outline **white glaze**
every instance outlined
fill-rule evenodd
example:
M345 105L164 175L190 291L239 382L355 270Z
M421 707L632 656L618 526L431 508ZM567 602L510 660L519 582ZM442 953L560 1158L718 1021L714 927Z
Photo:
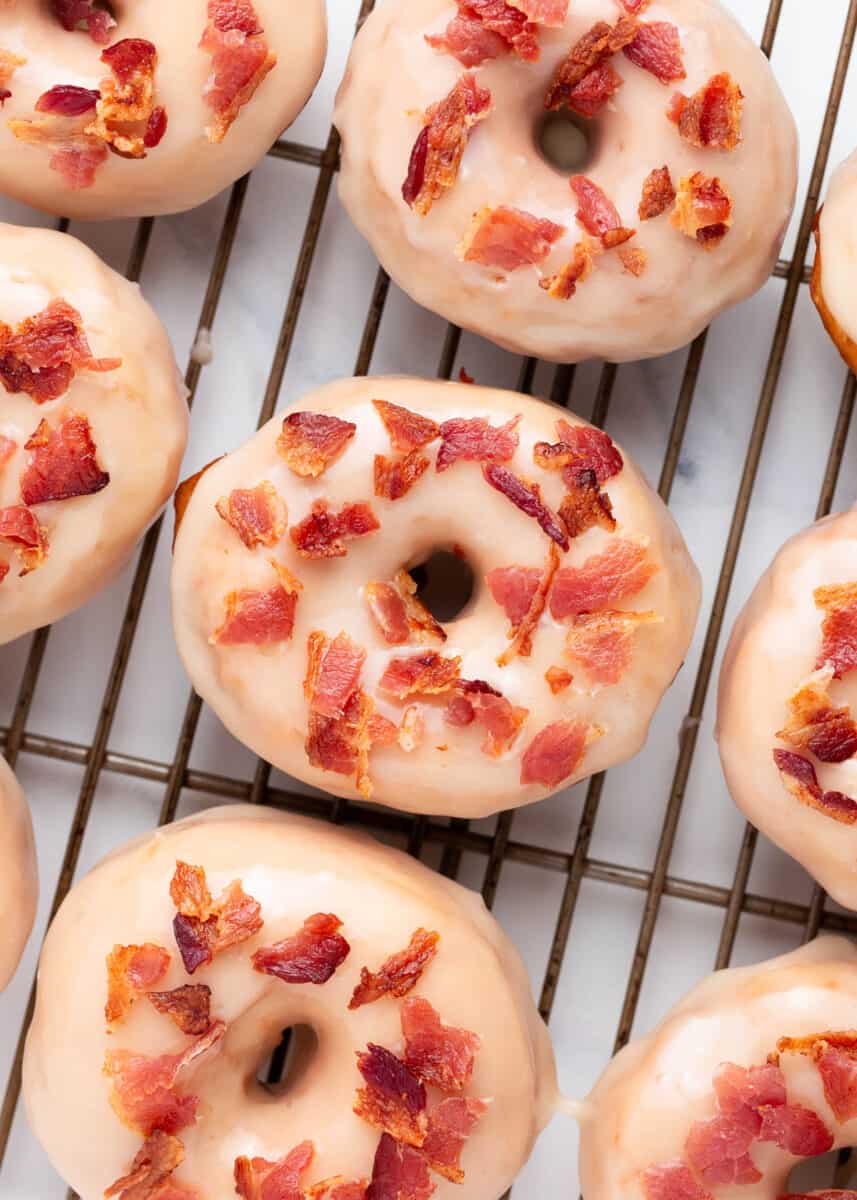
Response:
M100 1072L105 1051L127 1046L154 1055L184 1041L172 1025L142 1000L111 1037L104 1028L105 957L114 944L153 941L173 949L169 884L177 858L205 866L213 893L237 877L262 904L265 927L255 939L221 955L193 978L213 988L212 1016L227 1021L228 1031L218 1058L195 1073L193 1090L202 1096L201 1121L181 1134L187 1159L175 1178L197 1188L204 1200L219 1200L233 1194L232 1161L241 1153L277 1159L305 1138L316 1142L316 1159L307 1178L312 1183L339 1173L354 1179L369 1176L379 1133L352 1114L353 1095L360 1081L353 1056L371 1040L394 1049L401 1044L398 1001L382 1000L352 1012L346 1007L363 965L376 967L420 926L440 932L439 951L414 993L425 996L449 1023L478 1032L482 1040L469 1093L492 1100L463 1154L466 1184L457 1187L438 1178L437 1200L497 1200L521 1168L556 1104L554 1062L547 1031L536 1012L520 958L478 897L401 853L355 833L292 816L244 806L216 810L140 838L112 854L71 891L48 934L42 956L37 1003L24 1063L24 1094L31 1125L60 1174L84 1200L99 1200L104 1188L126 1170L140 1139L120 1126L108 1103L109 1085ZM325 986L289 985L252 971L248 959L251 951L291 934L310 913L336 912L352 949L349 958ZM272 1099L255 1081L255 1074L288 1025L309 1023L319 1036L318 1052L306 1074L281 1099ZM179 960L172 962L165 988L186 982Z
M648 268L640 279L625 274L615 253L600 257L595 272L567 303L553 299L538 287L539 268L523 268L498 281L496 271L461 262L454 252L474 212L485 206L511 205L568 227L541 269L547 276L566 264L581 234L567 178L544 163L532 136L552 74L571 46L598 20L615 21L620 13L615 0L573 0L564 29L541 31L542 59L534 66L509 57L484 64L475 75L492 93L495 111L474 130L456 185L422 218L402 201L401 189L423 109L447 95L464 68L452 57L434 52L423 34L441 32L456 9L448 0L382 0L356 39L334 117L344 141L339 185L342 201L388 272L417 302L515 352L566 363L600 355L617 362L664 354L690 341L716 314L755 292L770 275L792 210L797 176L797 141L794 122L765 57L717 0L655 0L644 19L670 21L679 26L688 78L677 86L690 95L716 73L729 70L746 94L742 145L732 153L698 150L683 141L665 113L673 91L618 54L611 62L626 81L599 122L602 149L585 169L615 203L626 225L640 228L634 243L649 253ZM699 170L723 178L734 198L734 227L717 249L708 252L670 226L668 216L638 224L637 209L645 176L667 162L675 180Z
M51 543L45 563L23 577L13 547L0 544L0 560L11 565L0 587L0 644L63 617L104 587L124 564L143 531L172 493L186 443L188 418L183 388L166 331L137 288L106 266L89 248L70 236L52 231L1 225L0 230L0 320L13 326L43 309L54 299L64 299L80 312L85 333L95 357L120 357L123 366L108 372L78 371L66 395L40 406L24 393L10 394L0 385L0 433L19 444L15 456L0 469L0 507L21 504L20 477L29 456L23 445L44 418L54 428L65 414L79 413L89 420L100 466L112 476L108 486L94 495L36 505L34 510Z
M102 50L83 32L67 33L44 4L18 0L0 7L0 46L28 60L15 71L0 122L0 191L27 204L59 215L94 219L166 214L200 205L256 165L282 131L294 121L314 89L322 70L326 49L325 0L254 0L255 8L278 63L239 116L221 145L212 144L204 133L213 115L202 94L211 70L211 56L198 46L206 26L207 0L137 0L119 5L118 27L113 30L112 41L133 36L151 41L158 48L157 103L167 108L168 129L161 143L143 160L130 161L111 154L99 170L93 187L72 191L49 165L50 153L42 146L24 145L6 126L10 118L32 119L38 96L60 82L95 89L111 73L99 57Z
M389 659L418 652L420 647L388 647L369 616L360 591L370 581L392 579L399 568L423 562L435 549L462 546L473 570L476 588L469 604L448 628L443 655L462 655L462 677L485 680L531 713L513 747L497 760L481 752L483 736L474 728L454 729L443 721L442 706L425 706L426 737L411 754L390 746L372 752L370 767L376 800L407 811L477 816L541 799L550 789L520 783L521 753L538 731L555 720L582 715L605 730L570 783L631 757L643 744L654 709L683 661L695 624L700 596L699 577L670 513L626 455L624 471L606 484L619 523L616 536L595 528L574 541L561 565L578 565L604 550L612 536L646 539L650 558L662 568L642 592L616 607L655 612L664 620L637 630L633 665L618 684L593 693L581 672L570 690L553 697L543 675L552 664L576 670L563 655L566 627L545 612L534 637L533 655L500 668L495 660L507 646L508 621L483 580L491 568L513 565L544 568L549 541L534 522L486 484L477 463L460 462L439 475L430 469L405 498L392 502L372 498L373 455L390 452L389 437L370 400L383 398L441 422L454 416L487 417L496 426L521 413L520 446L510 466L520 475L539 479L546 502L558 508L564 491L559 475L534 468L533 447L538 440L555 441L557 417L585 424L565 410L512 392L403 378L338 381L301 400L296 407L336 414L357 424L357 434L341 459L314 483L294 476L275 449L283 414L203 476L186 511L176 542L172 583L174 623L179 651L197 691L241 741L288 773L337 795L357 797L351 779L310 766L306 754L307 706L303 691L309 633L319 628L333 637L343 629L368 652L363 685L371 694ZM288 504L290 525L305 518L314 499L327 498L336 511L345 501L371 500L382 527L377 534L349 543L347 558L310 562L302 560L286 536L275 554L303 584L292 641L268 648L213 646L208 639L223 621L223 597L242 586L267 590L275 581L268 548L249 552L215 511L216 502L236 487L252 487L270 480ZM398 721L404 707L380 698L378 711Z
M3 848L3 869L0 875L0 928L3 932L0 941L0 992L6 987L14 975L33 926L38 898L38 877L32 824L26 799L14 775L4 759L0 756L0 842Z
M825 303L835 321L851 339L857 341L857 307L854 282L857 268L857 221L855 217L855 199L857 195L857 151L839 166L833 174L819 219L819 252L821 256L821 287Z

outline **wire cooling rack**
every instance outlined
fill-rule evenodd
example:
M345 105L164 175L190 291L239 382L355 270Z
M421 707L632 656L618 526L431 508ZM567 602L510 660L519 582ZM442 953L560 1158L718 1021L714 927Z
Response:
M857 100L847 76L857 24L857 0L731 0L731 7L769 55L795 111L803 144L798 210L773 277L758 296L720 319L685 351L644 364L555 367L514 358L418 309L389 282L351 227L334 194L340 144L329 123L333 96L354 31L371 9L371 0L330 0L331 50L323 81L305 113L259 167L222 197L189 215L136 223L76 224L70 230L144 287L173 335L194 408L186 473L242 441L277 409L338 374L398 371L449 378L463 364L479 381L549 396L608 428L633 453L670 503L704 572L705 598L700 626L685 667L656 717L648 745L635 761L537 806L484 822L426 820L304 791L238 746L192 693L174 654L167 591L171 518L150 529L135 560L110 590L60 625L0 650L0 739L32 801L40 855L43 895L36 932L15 983L0 1000L0 1198L59 1200L66 1191L29 1133L19 1100L21 1049L31 1012L38 943L75 878L126 837L215 803L246 801L280 806L328 820L365 827L480 891L522 950L542 1014L551 1024L565 1092L579 1096L591 1086L615 1049L655 1022L675 999L712 967L756 960L793 947L823 929L857 933L857 918L831 904L800 869L742 822L726 795L712 738L712 695L724 639L738 606L780 542L816 517L853 502L857 449L850 432L856 386L822 332L807 295L812 224L829 168L850 152ZM576 1135L558 1119L544 1135L514 1191L521 1195L576 1194ZM199 330L212 330L215 361L204 369L190 353ZM21 224L47 224L45 217L6 202L0 214ZM822 1184L843 1183L845 1165L830 1163Z

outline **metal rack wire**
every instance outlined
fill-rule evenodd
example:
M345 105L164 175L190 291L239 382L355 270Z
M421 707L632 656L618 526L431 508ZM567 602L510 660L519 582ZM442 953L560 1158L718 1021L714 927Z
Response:
M251 781L194 769L189 765L203 706L195 694L189 696L171 762L131 755L110 746L114 723L158 543L164 533L162 519L147 533L138 559L92 739L86 745L34 732L28 726L51 632L44 628L32 640L10 724L0 731L5 756L13 767L22 754L79 765L83 771L70 830L51 903L52 917L72 885L99 783L104 772L148 781L163 788L160 822L173 820L183 792L203 793L228 801L264 803L397 836L417 857L428 847L441 847L440 871L453 878L467 853L483 859L482 892L488 906L493 904L505 863L523 863L565 877L539 1000L541 1015L550 1020L582 883L587 879L646 894L615 1040L616 1050L629 1039L664 897L674 897L723 912L716 966L729 964L742 914L758 915L799 926L807 940L822 927L857 934L857 917L826 910L824 894L817 887L808 906L747 891L758 838L755 830L747 826L729 888L671 874L671 858L724 623L724 618L800 290L809 278L807 259L812 229L857 28L857 0L850 0L808 186L801 198L800 220L792 258L778 262L775 274L785 282L713 600L710 608L689 708L678 735L678 750L655 857L649 870L594 858L590 852L606 776L590 780L571 852L513 838L514 812L501 815L490 835L461 820L441 822L271 786L269 765L259 761ZM315 188L258 418L260 426L273 414L288 364L339 158L339 137L332 129L323 149L284 140L270 154L317 172ZM705 332L689 347L658 483L661 498L670 500L709 336ZM197 328L211 329L216 317L248 187L248 177L234 184L219 234ZM818 517L830 511L851 421L857 384L847 377L817 505ZM26 1009L0 1111L0 1164L5 1156L20 1094L23 1041L33 1010L34 988ZM353 370L358 374L369 373L390 283L379 269ZM591 420L605 423L619 368L607 362L601 370ZM140 221L126 268L129 279L140 278L153 230L153 220ZM439 377L450 378L459 348L460 330L447 328L437 371ZM575 379L575 367L560 366L553 372L551 399L567 405ZM770 0L761 45L770 56L786 0ZM530 358L520 362L519 390L532 389L537 363ZM185 377L192 404L203 368L191 359ZM373 0L362 0L357 28L371 11Z

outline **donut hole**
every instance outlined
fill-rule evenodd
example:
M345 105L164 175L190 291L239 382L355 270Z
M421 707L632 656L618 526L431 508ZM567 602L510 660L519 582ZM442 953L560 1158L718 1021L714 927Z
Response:
M846 1189L854 1186L857 1179L857 1161L848 1147L840 1150L835 1150L823 1155L804 1159L798 1162L788 1176L787 1194L804 1194L823 1189Z
M453 550L443 549L436 550L426 559L408 570L417 585L417 597L440 624L452 621L460 615L472 598L475 584L473 571L460 547Z
M263 1091L272 1096L280 1096L298 1084L309 1070L318 1050L319 1040L315 1031L310 1025L296 1025L285 1029L273 1050L266 1054L256 1073L256 1081Z
M599 131L596 123L576 115L567 109L540 114L535 131L535 142L541 156L557 173L569 176L584 171L597 155Z

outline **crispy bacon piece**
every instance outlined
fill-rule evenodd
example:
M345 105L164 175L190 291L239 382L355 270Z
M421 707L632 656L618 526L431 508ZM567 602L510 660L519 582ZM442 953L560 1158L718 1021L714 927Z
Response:
M155 1131L145 1141L133 1160L129 1174L117 1180L104 1193L105 1200L118 1197L122 1200L148 1200L154 1196L162 1200L181 1200L181 1196L190 1199L192 1194L170 1182L172 1174L184 1160L184 1147L179 1139L160 1131Z
M443 35L426 36L426 41L436 50L454 55L466 67L481 65L485 61L511 52L525 61L534 62L539 59L538 25L559 28L566 19L569 0L524 0L513 4L504 0L458 0L458 14L449 23Z
M564 668L557 666L552 666L545 672L545 679L549 686L552 694L557 695L567 690L573 682L573 675Z
M762 1065L746 1068L727 1062L719 1066L713 1080L713 1084L719 1113L759 1126L761 1121L751 1121L747 1111L758 1114L762 1106L777 1106L786 1104L787 1095L784 1077L776 1062L769 1062Z
M714 249L727 234L733 222L733 205L730 193L718 178L705 176L701 171L683 179L679 183L676 201L670 220L672 225L687 236L695 239L707 249Z
M814 593L815 605L825 612L822 628L823 640L816 667L821 668L828 664L832 665L835 679L841 679L857 666L857 583L848 583L818 588Z
M417 585L408 572L401 569L393 582L373 582L366 585L364 595L370 614L386 642L392 645L406 644L414 638L418 641L437 640L446 641L447 634L431 613L417 598Z
M359 689L360 679L367 652L354 643L346 633L342 632L331 640L323 632L313 631L308 640L308 666L304 684L304 692L313 713L336 720L344 716L349 702Z
M140 945L116 945L106 958L108 987L105 1014L108 1025L119 1023L130 1011L138 995L149 990L162 980L170 964L171 956L164 948L151 943Z
M455 250L461 260L501 271L508 272L543 262L556 242L566 231L564 227L520 209L506 206L494 208L484 207L476 213L468 231Z
M674 97L668 116L678 127L681 137L695 147L732 151L742 142L741 124L744 97L740 87L728 73L721 73L713 77L690 98L678 92Z
M217 501L216 510L223 520L233 528L248 549L254 549L259 545L273 547L283 535L287 524L287 508L282 498L270 482L264 481L252 489L234 489L228 497L222 497Z
M648 253L640 247L624 247L619 248L618 255L623 266L625 272L638 278L644 274L648 264Z
M24 503L30 505L91 495L100 491L110 483L110 475L101 469L96 459L96 448L87 417L75 414L62 421L58 428L52 430L46 420L42 420L34 433L25 444L25 449L31 452L31 458L21 478L21 490Z
M208 22L199 46L212 58L212 68L203 90L204 100L214 114L212 122L206 129L207 138L214 143L222 142L244 106L248 104L278 61L266 40L251 0L208 0Z
M72 85L55 85L39 97L34 108L37 112L69 117L81 116L95 109L100 96L100 91Z
M71 129L66 120L52 116L41 120L13 119L8 122L8 127L17 139L31 145L45 146L51 149L49 168L60 174L68 189L76 191L91 187L95 182L98 169L109 157L108 148L104 142L79 130Z
M512 746L529 714L529 709L513 706L510 701L490 688L483 687L480 681L466 681L461 685L466 693L465 697L473 712L475 718L487 732L481 747L482 753L498 759Z
M657 622L660 618L653 612L602 611L594 613L582 613L575 616L566 638L566 651L573 660L581 664L592 681L602 686L617 685L632 664L634 647L634 635L639 626Z
M24 392L39 404L57 399L68 390L77 371L110 372L121 366L121 358L94 358L84 332L80 313L64 300L54 299L44 310L20 323L14 331L7 325L0 323L0 379L8 393Z
M235 1192L243 1200L300 1200L307 1195L301 1184L301 1176L309 1169L315 1154L314 1143L305 1140L277 1162L272 1162L259 1157L249 1158L242 1156L235 1160L234 1169Z
M381 1137L374 1160L372 1179L367 1190L365 1200L430 1200L436 1189L430 1179L426 1160L418 1150L397 1141L385 1132Z
M570 485L560 507L559 516L568 532L570 538L576 538L597 525L611 532L615 532L616 524L609 496L600 489L593 472L588 472L588 478L582 477L580 481Z
M537 784L550 788L557 788L576 773L579 769L589 746L602 735L602 730L583 721L570 719L555 722L542 729L530 743L523 754L520 777L522 785Z
M273 976L287 983L322 985L330 979L349 954L351 946L340 933L342 922L335 914L317 913L306 919L298 932L270 946L258 949L252 957L253 967L257 972Z
M707 1185L713 1187L724 1185L748 1185L758 1182L762 1177L748 1152L760 1126L760 1117L755 1113L751 1113L751 1123L720 1115L706 1121L697 1121L692 1125L684 1146L685 1158L696 1175Z
M667 84L680 81L686 78L679 29L673 23L662 21L640 23L633 41L624 47L624 53L631 62L654 75L662 83Z
M760 1110L762 1126L757 1139L762 1142L772 1142L788 1153L798 1157L812 1157L827 1153L833 1146L835 1139L816 1112L799 1105L783 1105L778 1107L765 1107Z
M404 1144L420 1147L424 1142L428 1125L426 1113L427 1098L425 1086L406 1064L384 1047L370 1043L366 1052L357 1054L358 1068L367 1086L358 1089L354 1112L368 1123L386 1132Z
M547 598L560 562L559 553L555 544L551 542L545 567L541 570L515 567L495 569L486 578L493 597L503 607L510 621L510 644L497 659L499 667L506 666L518 656L527 657L531 656L533 636L546 607Z
M102 52L101 59L111 70L113 78L102 78L94 118L83 130L84 134L98 139L124 157L139 159L145 158L147 150L145 137L149 122L155 111L155 75L158 59L156 47L148 40L137 38L128 38L115 43Z
M443 1024L438 1013L428 1001L421 997L409 997L403 1001L400 1012L401 1024L405 1045L404 1061L412 1072L426 1084L438 1087L443 1092L453 1094L461 1093L469 1084L481 1040L475 1033Z
M374 493L376 497L395 501L404 497L419 480L430 465L430 461L418 451L414 451L401 459L392 459L380 454L374 457Z
M486 61L496 59L509 53L510 45L500 34L487 27L477 15L468 15L468 9L461 10L451 19L443 33L438 35L425 35L426 41L436 52L450 54L468 69L482 65Z
M80 29L88 32L93 42L104 45L109 42L112 29L116 27L116 22L107 9L99 9L94 6L94 0L51 0L51 6L54 14L65 30L70 32Z
M357 691L348 702L344 714L341 718L326 717L311 711L308 723L308 731L305 747L311 765L346 776L354 776L358 791L367 799L371 797L372 785L368 770L369 753L372 743L372 721L375 714L375 704L365 692Z
M349 1182L338 1176L312 1186L307 1194L308 1200L366 1200L367 1190L367 1184L365 1180L357 1182Z
M170 991L160 992L151 991L147 993L147 999L159 1013L168 1016L181 1031L190 1036L199 1036L205 1033L211 1025L210 1012L211 990L205 985L184 985Z
M558 517L542 500L539 486L522 479L506 467L495 463L482 466L483 477L494 489L502 494L526 515L536 520L543 532L563 550L568 551L570 545L566 529Z
M624 460L620 451L606 432L593 426L582 424L573 425L560 417L557 423L557 431L561 445L567 448L559 455L554 455L552 464L541 462L543 466L553 465L561 467L567 485L586 481L587 472L593 472L598 483L603 484L621 473L624 467Z
M503 426L493 427L486 418L452 418L441 425L442 444L437 454L436 471L442 472L460 460L484 463L504 463L512 459L519 445L519 436L517 430L521 418L517 415Z
M466 1178L459 1162L467 1140L478 1122L487 1110L487 1105L477 1098L449 1097L445 1099L430 1112L428 1118L428 1132L420 1150L433 1170L455 1184L462 1184Z
M577 84L570 88L567 101L567 107L581 116L591 120L602 112L611 98L624 84L623 78L614 68L609 61L604 61L589 71Z
M356 425L337 417L315 412L296 412L288 415L283 422L282 430L277 440L277 450L288 466L297 475L304 478L319 478L331 464L338 460L356 433Z
M312 506L311 513L289 531L291 540L302 557L310 559L321 558L344 557L347 553L347 541L366 536L380 529L380 524L370 504L363 501L346 503L338 513L334 513L326 500L316 500Z
M14 546L23 565L20 574L25 575L41 566L47 558L48 548L48 539L46 531L39 523L34 513L27 507L19 505L0 509L0 542L5 542Z
M0 48L0 106L4 106L7 99L11 98L12 94L9 84L17 68L26 64L26 59L19 56L4 48Z
M176 1089L187 1073L203 1058L210 1059L218 1049L226 1031L224 1021L215 1021L204 1036L197 1039L181 1053L161 1055L155 1058L125 1050L111 1051L105 1057L104 1074L112 1080L110 1102L119 1120L127 1127L148 1137L157 1130L174 1135L196 1122L198 1099L195 1095L178 1093Z
M209 639L211 644L226 646L251 645L270 645L287 641L292 637L297 603L299 598L298 590L289 590L281 583L265 592L246 589L229 593L225 598L225 619Z
M191 975L201 966L209 964L216 955L253 937L262 927L261 907L255 899L244 892L239 881L233 881L215 902L208 889L204 868L178 861L170 887L170 894L177 911L173 924L175 938L187 973Z
M474 75L466 72L444 99L428 108L423 116L423 127L414 143L402 192L404 202L421 216L426 216L439 198L456 183L461 162L473 127L489 115L492 104L491 91L479 86Z
M401 701L413 695L435 695L449 691L460 677L460 657L446 658L432 650L405 658L391 658L378 684L381 691Z
M641 221L653 219L661 215L673 206L676 197L676 193L669 168L667 165L660 168L653 169L643 183L642 195L638 210L638 216Z
M829 664L813 673L789 700L789 720L784 728L776 735L797 750L807 750L823 763L842 763L857 754L857 725L851 715L849 706L835 708L828 694L834 673L833 666Z
M389 436L392 448L398 452L407 454L420 449L442 436L440 426L428 418L388 401L376 399L372 402L382 421Z
M597 69L607 60L634 40L638 28L637 21L624 16L613 26L603 21L597 22L572 48L567 57L558 67L545 98L544 107L548 110L557 110L570 103L573 91L590 72Z
M414 932L408 945L405 949L390 956L375 973L362 966L360 982L355 988L349 1004L349 1009L356 1009L366 1004L374 1002L388 995L400 999L409 993L420 980L424 971L435 956L440 937L438 933L419 928Z
M814 765L804 756L777 748L773 750L774 761L780 773L781 781L791 795L801 803L818 811L842 824L852 825L857 823L857 802L843 793L823 790L819 783Z
M789 1053L799 1053L810 1057L817 1067L823 1085L825 1097L836 1119L841 1122L851 1121L857 1114L857 1035L852 1031L839 1032L827 1031L810 1037L800 1038L782 1038L777 1045L778 1054Z
M641 592L660 569L648 557L645 545L627 539L615 538L601 554L590 556L581 566L561 568L557 573L550 598L551 613L555 619L561 620L579 613L605 610Z
M583 237L575 244L570 262L554 275L543 277L539 282L540 287L547 292L552 299L569 300L576 292L578 284L584 282L592 273L598 255L601 251L601 243L592 241L587 237Z
M648 1168L642 1175L642 1183L645 1200L714 1200L711 1194L699 1185L686 1165L681 1162ZM622 0L627 5L632 0Z
M635 231L623 227L618 211L603 191L594 181L583 175L577 175L570 178L570 186L576 197L579 205L576 214L576 219L589 234L600 239L605 249L611 249L627 241L635 235Z

